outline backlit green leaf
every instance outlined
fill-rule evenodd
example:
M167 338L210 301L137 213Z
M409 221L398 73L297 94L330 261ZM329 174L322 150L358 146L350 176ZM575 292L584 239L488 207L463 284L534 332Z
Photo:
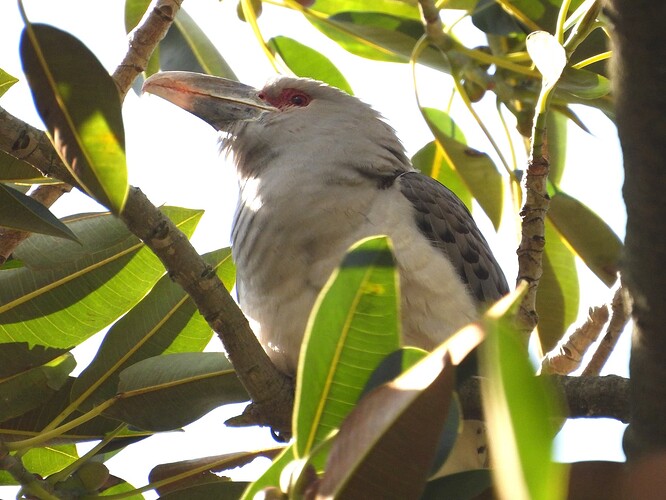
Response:
M553 441L558 429L558 418L562 415L560 403L555 392L546 379L535 376L524 346L513 327L513 319L500 311L491 309L483 321L488 336L481 349L482 374L485 378L482 387L482 398L488 433L494 484L501 498L544 500L562 499L566 497L566 465L553 463Z
M447 162L460 176L473 196L474 196L497 230L501 220L503 204L503 185L502 178L495 165L488 155L468 147L456 126L448 115L442 111L431 108L422 108L423 115L441 148Z
M57 348L70 348L107 326L136 304L164 273L164 267L156 256L140 240L130 233L122 222L109 214L83 214L70 218L66 223L82 244L49 236L34 235L18 247L14 254L24 263L24 267L0 271L0 342L23 342ZM166 207L162 210L186 235L191 235L202 214L201 211Z
M384 357L398 348L400 342L398 306L398 280L390 244L386 236L364 239L352 247L321 293L314 307L305 337L299 365L294 416L295 449L297 456L304 457L333 430L337 428L356 403L371 374Z
M550 221L546 219L545 230L546 245L542 261L543 273L539 283L536 301L536 309L539 316L538 333L541 346L544 353L550 351L564 334L569 326L577 318L579 306L579 284L574 255L569 248L562 240Z
M69 34L47 25L38 24L32 25L26 21L26 25L21 38L20 51L23 67L32 92L37 110L45 124L55 148L74 177L90 195L116 213L122 211L128 192L124 131L119 94L116 86L107 71L85 45Z
M86 408L110 398L116 393L120 371L140 361L163 353L194 352L203 350L212 336L212 330L197 310L192 300L181 287L166 274L141 301L109 329L94 359L77 378L71 392L72 400L79 399L84 400ZM229 290L235 284L229 272L233 273L230 248L226 248L208 254L203 257L211 267L226 275L225 283Z
M328 58L311 48L283 35L269 39L268 45L274 53L278 54L296 76L310 78L321 81L345 91L346 92L353 95L352 89L342 74Z

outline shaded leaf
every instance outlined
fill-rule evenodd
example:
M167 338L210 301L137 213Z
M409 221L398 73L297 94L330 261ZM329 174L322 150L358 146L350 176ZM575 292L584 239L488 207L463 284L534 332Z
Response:
M118 91L111 77L89 49L77 39L65 32L47 25L31 24L26 21L26 27L21 35L20 51L23 67L32 92L37 110L47 128L56 150L74 177L90 195L116 213L122 211L128 192L124 130Z
M119 400L104 413L108 416L119 419L137 428L154 431L163 431L177 429L196 420L216 407L226 404L247 401L249 397L236 375L231 364L223 353L210 353L177 353L149 358L135 364L121 372L118 390Z
M109 214L83 214L65 221L82 243L80 244L44 235L35 235L22 243L14 253L24 263L24 267L0 271L0 342L23 342L57 348L70 348L107 326L137 303L165 272L159 259L140 240L130 233L122 222ZM163 211L186 235L191 235L202 214L202 211L164 207Z
M579 306L579 282L574 256L570 249L562 240L548 218L545 222L545 231L546 245L542 259L543 273L540 280L536 300L536 309L539 316L538 332L541 348L544 353L549 352L557 343L564 334L571 323L577 318Z
M0 70L0 97L4 95L14 84L18 82L18 79L1 69Z
M19 181L26 182L36 182L43 181L47 179L41 172L25 161L18 159L3 151L0 151L0 181L9 182L15 182Z
M221 477L213 472L222 472L249 464L258 457L274 458L283 451L283 447L245 452L239 452L200 458L172 463L158 465L151 470L148 478L151 483L166 480L185 473L191 473L191 476L158 488L157 492L161 495L177 490L182 490L183 488L213 481L228 480ZM243 490L249 485L245 484Z
M423 115L428 125L433 133L445 156L445 160L454 168L491 221L496 230L498 228L501 220L503 204L503 185L502 178L495 165L488 155L470 148L465 142L460 140L461 134L454 132L458 129L448 115L442 111L431 108L421 108Z
M288 464L296 459L294 447L293 442L283 450L274 460L270 467L255 481L248 486L240 500L253 500L258 493L267 488L278 488L280 484L280 476L283 470Z
M212 335L212 331L203 317L199 313L194 303L184 290L166 274L141 301L111 327L107 333L93 360L77 378L71 393L72 401L81 398L81 404L85 400L83 408L87 409L113 396L116 392L120 371L140 361L166 352L171 353L187 351L191 352L204 350ZM234 271L230 248L227 248L206 254L203 258L210 266L225 275L228 290L232 289L234 282L233 277Z
M616 281L619 268L619 262L623 246L621 240L605 222L599 216L578 200L563 192L559 191L552 196L548 214L550 220L556 229L593 272L609 287Z
M332 62L325 56L311 48L283 35L269 39L268 44L274 54L277 53L283 60L294 74L299 77L306 77L321 81L338 88L352 95L354 94L349 84L342 74Z
M552 463L553 441L558 429L557 418L563 414L555 392L546 379L535 376L523 344L513 326L514 322L512 311L495 306L484 317L483 324L488 333L486 340L481 349L481 363L484 380L482 387L482 398L489 439L489 446L495 489L502 498L528 498L536 500L560 499L566 496L566 465ZM513 310L516 306L516 302L510 305Z
M3 403L0 407L0 422L20 415L39 406L67 382L69 373L75 368L76 362L71 353L67 353L41 366L30 369L18 375L0 381L0 399Z
M242 482L225 480L219 479L214 482L192 486L185 489L175 491L164 495L160 495L160 499L169 500L208 500L212 499L221 500L235 500L239 498L245 490L249 484L248 482Z
M187 13L182 7L177 13L174 22L175 26L189 49L190 53L196 60L201 67L204 73L234 80L238 80L236 76L214 45L197 24ZM171 45L165 47L162 41L161 46L160 54L168 50Z
M299 363L294 414L295 453L299 457L304 457L333 430L337 428L356 403L371 374L385 356L399 347L400 341L399 301L398 280L390 243L387 237L366 238L352 246L339 267L331 276L317 299L305 336Z
M68 407L70 403L69 394L75 378L70 377L60 390L44 401L42 405L18 417L0 423L0 436L7 441L12 441L36 436ZM118 421L102 417L97 417L69 431L57 439L58 443L71 443L105 438L106 434L118 428ZM145 432L125 431L105 447L105 452L114 449L121 449L125 446L145 437L150 434ZM82 414L79 412L75 412L62 422L67 422Z
M327 467L319 487L319 495L340 498L362 498L369 490L379 498L413 498L419 496L424 488L435 453L437 438L441 433L448 410L454 385L454 369L445 345L438 348L408 371L392 382L379 387L363 398L342 425L330 451Z
M582 99L594 99L606 96L610 91L610 79L585 69L574 69L567 66L564 70L558 83L555 95L569 94Z
M76 446L72 444L67 444L36 448L32 448L25 453L20 459L27 470L42 477L47 477L52 474L61 470L75 461L78 457ZM16 480L10 476L8 472L0 469L0 485L17 485Z
M65 349L54 349L39 345L30 347L27 342L15 342L13 343L4 343L0 344L0 379L6 378L20 373L44 364L67 352Z
M35 233L45 234L77 242L75 234L64 224L59 220L41 203L4 184L0 183L0 225L7 228Z
M383 359L370 376L361 396L362 397L377 387L394 379L406 371L427 355L427 351L413 347L403 347L398 350L391 353Z
M472 208L472 195L457 171L448 162L445 155L437 142L434 141L427 144L413 156L411 160L414 167L423 173L437 180L451 190L467 207L471 212Z

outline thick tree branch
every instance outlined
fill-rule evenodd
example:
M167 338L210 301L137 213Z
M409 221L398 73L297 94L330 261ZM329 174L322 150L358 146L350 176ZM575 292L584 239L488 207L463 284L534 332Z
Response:
M666 362L666 337L664 329L666 322L666 232L663 227L666 216L666 198L663 193L666 182L666 142L663 137L666 126L666 93L663 88L666 77L666 32L662 24L666 16L666 3L646 0L607 0L606 12L612 24L613 62L611 66L619 137L623 151L625 174L623 193L627 210L627 224L622 276L632 298L634 326L630 366L631 376L631 423L625 437L625 450L630 461L635 461L646 455L666 451Z
M160 258L172 279L184 288L193 299L198 309L214 331L220 336L226 351L253 402L247 411L246 418L235 423L242 422L270 426L279 433L288 434L291 426L291 413L293 402L293 381L275 368L252 332L245 317L215 274L204 262L182 232L149 201L139 189L131 188L121 217L130 231L142 240ZM50 141L46 143L51 147L52 154L44 150L43 146L48 139L45 133L34 128L0 109L0 149L8 145L7 152L17 157L22 151L26 152L22 158L46 175L60 179L77 187L76 182L58 156L53 151ZM10 146L16 143L19 136L24 147L18 153Z
M169 274L193 299L202 315L221 339L240 379L253 401L242 418L237 419L233 423L269 425L278 433L289 435L293 402L293 381L275 368L252 332L246 319L217 276L204 262L181 231L152 204L139 189L131 187L126 205L121 217L131 232L145 242L164 264ZM47 176L57 178L77 188L77 183L60 159L45 133L23 122L0 108L0 149L31 164ZM181 4L181 0L157 0L153 9L149 11L132 35L128 54L115 72L113 77L123 98L133 80L143 69L154 48L164 36Z
M567 405L567 418L612 418L625 423L629 421L629 380L620 376L612 375L600 377L575 377L556 375L543 376L552 381L557 390L561 393ZM458 391L465 419L483 419L483 413L480 392L480 378L469 378Z

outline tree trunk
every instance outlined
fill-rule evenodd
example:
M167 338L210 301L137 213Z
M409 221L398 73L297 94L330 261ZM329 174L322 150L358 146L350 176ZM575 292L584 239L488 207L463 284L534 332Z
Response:
M666 450L666 173L666 28L666 2L650 0L606 0L606 12L614 26L612 32L613 54L612 75L616 104L618 132L624 155L625 180L623 193L627 209L626 245L623 266L623 278L633 299L634 330L632 339L630 398L632 409L631 421L623 443L630 462L655 452Z

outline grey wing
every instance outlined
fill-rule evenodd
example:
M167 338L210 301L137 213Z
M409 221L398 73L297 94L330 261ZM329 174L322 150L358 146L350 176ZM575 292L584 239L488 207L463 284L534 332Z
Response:
M435 180L417 172L406 172L397 177L401 192L412 204L415 210L415 220L421 232L430 242L432 246L439 249L449 258L462 280L469 288L473 296L481 303L491 303L498 299L509 291L505 276L467 208L457 196L447 188Z

